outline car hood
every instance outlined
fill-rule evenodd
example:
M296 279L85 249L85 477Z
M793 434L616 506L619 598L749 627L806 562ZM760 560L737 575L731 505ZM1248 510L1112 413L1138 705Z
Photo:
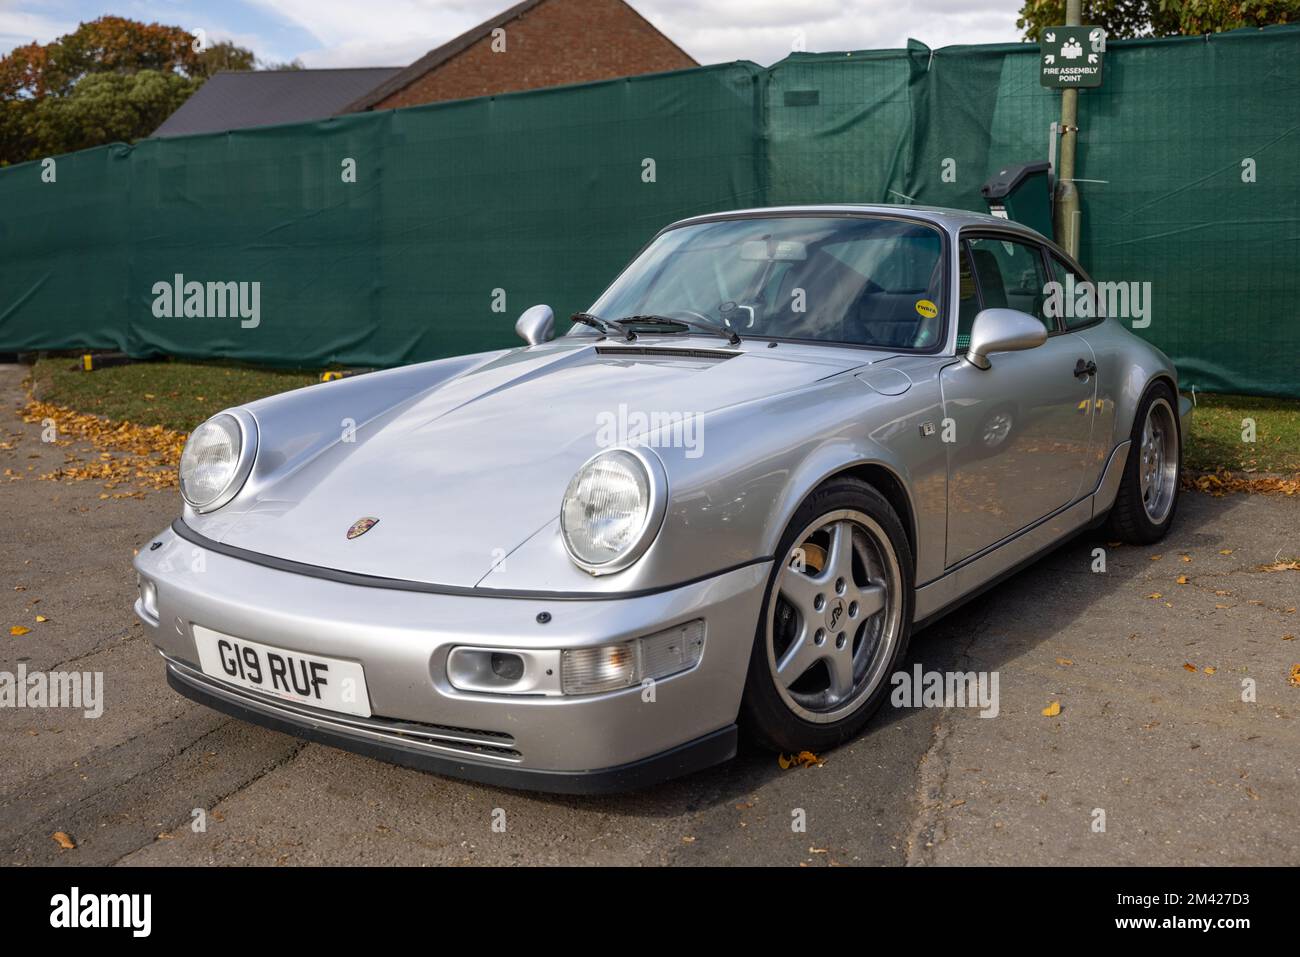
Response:
M638 413L697 415L706 432L709 412L798 389L885 356L837 349L743 347L737 351L708 345L650 347L560 342L514 351L419 393L334 441L292 471L252 490L208 529L200 517L197 530L226 544L271 556L354 573L460 587L473 587L515 548L557 517L565 488L578 468L598 450L638 436ZM367 533L349 541L348 530L361 518L379 519ZM337 409L329 405L320 415L334 415Z

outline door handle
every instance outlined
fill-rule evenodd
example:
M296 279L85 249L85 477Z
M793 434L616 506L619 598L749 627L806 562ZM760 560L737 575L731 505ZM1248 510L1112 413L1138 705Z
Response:
M1097 366L1095 361L1086 361L1081 358L1078 359L1073 373L1075 377L1082 378L1095 375L1097 371Z

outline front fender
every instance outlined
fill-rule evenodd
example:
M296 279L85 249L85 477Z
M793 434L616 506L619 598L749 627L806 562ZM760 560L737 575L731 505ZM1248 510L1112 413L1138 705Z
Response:
M849 374L828 379L804 389L727 408L705 416L701 449L655 448L668 474L670 502L663 526L654 543L634 566L615 574L595 577L577 568L568 557L561 540L558 517L534 533L479 582L479 587L556 592L631 592L668 587L714 575L723 570L771 560L782 535L802 500L828 476L866 465L888 469L908 495L916 526L918 582L942 572L947 460L938 433L923 437L920 426L924 421L940 422L937 388L927 382L899 396L882 396Z
M946 530L947 460L941 437L942 406L936 389L923 382L902 395L874 397L870 417L876 426L835 434L817 446L799 463L773 507L773 515L762 547L765 554L775 555L781 538L802 502L819 486L834 476L855 472L873 483L882 470L907 504L898 516L911 533L917 582L924 582L942 574ZM926 436L921 427L927 422L936 425L935 433ZM890 498L890 488L879 489Z

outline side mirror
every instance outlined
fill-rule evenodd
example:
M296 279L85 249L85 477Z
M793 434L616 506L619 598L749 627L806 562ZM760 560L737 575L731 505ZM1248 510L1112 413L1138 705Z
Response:
M553 337L554 327L554 314L552 308L546 305L536 305L524 311L517 320L515 327L516 332L529 346L548 341Z
M980 311L974 319L966 359L977 368L986 370L991 367L988 357L991 353L1028 350L1040 346L1046 341L1047 331L1043 323L1027 313L1005 308L991 308Z

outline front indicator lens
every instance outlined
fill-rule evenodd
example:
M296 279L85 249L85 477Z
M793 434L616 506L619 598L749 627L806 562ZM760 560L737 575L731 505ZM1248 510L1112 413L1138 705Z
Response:
M561 655L561 682L563 695L591 694L622 689L650 680L657 680L695 667L702 658L705 632L704 620L698 619L642 638L607 646L567 650Z
M636 642L627 642L621 644L587 649L567 650L562 653L562 688L565 695L598 693L629 687L637 682Z

